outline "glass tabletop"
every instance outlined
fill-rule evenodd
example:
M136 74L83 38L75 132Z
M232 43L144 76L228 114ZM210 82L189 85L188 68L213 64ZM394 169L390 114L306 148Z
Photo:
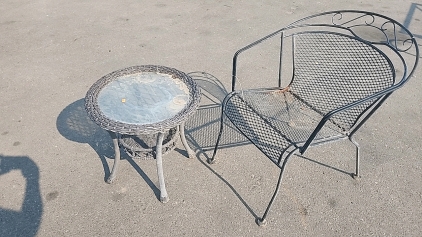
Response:
M110 119L128 124L136 124L140 125L147 124L153 124L173 117L185 107L189 100L189 89L183 81L166 74L151 72L142 72L119 77L107 84L98 94L98 105L103 114Z

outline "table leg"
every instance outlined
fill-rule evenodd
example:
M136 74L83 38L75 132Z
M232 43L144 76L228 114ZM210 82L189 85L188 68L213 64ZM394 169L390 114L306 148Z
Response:
M157 137L156 152L156 158L157 172L159 181L160 197L160 201L164 203L168 202L169 200L167 192L165 186L164 176L163 174L162 155L162 145L164 137L164 133L160 132L159 132Z
M188 154L188 157L193 159L194 157L195 159L195 153L189 146L186 140L185 133L184 123L182 123L179 128L181 140Z
M113 141L114 148L115 152L114 163L111 173L108 178L106 182L110 184L113 182L116 176L118 167L118 164L120 160L120 149L118 143L118 138L117 133L116 133L109 131L109 133Z

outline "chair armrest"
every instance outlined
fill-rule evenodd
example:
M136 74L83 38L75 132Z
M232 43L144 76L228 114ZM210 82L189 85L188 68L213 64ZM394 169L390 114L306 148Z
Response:
M381 105L383 101L389 97L393 91L399 88L401 86L396 85L366 97L356 101L350 104L340 107L329 112L323 117L317 126L309 137L305 143L299 150L302 155L307 149L318 133L325 124L330 118L336 114L352 108L357 106L368 101L376 99L377 100L383 97L381 101L379 101L377 105L365 116L364 121L366 121L372 114ZM352 133L358 129L363 123L359 123L356 128L354 128Z
M239 55L243 52L252 48L257 45L258 45L267 40L281 33L281 37L283 37L283 32L284 28L283 28L258 40L240 49L234 54L233 59L232 81L232 86L231 90L234 91L235 89L236 82L237 76L237 59Z

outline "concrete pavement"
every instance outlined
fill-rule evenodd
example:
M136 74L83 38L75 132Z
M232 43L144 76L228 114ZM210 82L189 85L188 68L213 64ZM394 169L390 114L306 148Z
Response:
M50 0L18 1L4 0L0 7L0 236L329 236L420 236L422 232L422 163L421 159L422 103L421 64L410 82L390 97L387 102L357 134L362 150L362 178L356 182L346 173L354 170L354 149L347 141L310 149L305 157L294 157L288 167L281 191L268 217L269 225L262 229L255 224L255 217L261 216L272 194L279 171L256 149L232 131L227 134L227 148L219 151L220 163L209 166L206 160L217 134L218 102L230 87L231 59L237 49L298 19L319 12L343 9L356 9L377 12L391 17L407 25L422 43L422 4L415 1L372 0L364 1L223 1L76 1ZM155 64L177 68L202 81L204 95L201 108L188 123L188 142L196 146L197 160L186 159L181 142L174 151L164 157L164 173L170 201L164 205L158 201L158 181L154 161L122 160L116 182L110 185L105 183L113 162L112 144L108 134L89 121L83 108L83 99L88 88L98 79L109 72L131 65Z

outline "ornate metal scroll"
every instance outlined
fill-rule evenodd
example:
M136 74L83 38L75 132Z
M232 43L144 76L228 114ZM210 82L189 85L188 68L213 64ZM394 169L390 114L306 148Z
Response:
M384 44L388 45L401 52L405 52L409 50L415 43L414 37L400 24L391 19L380 17L379 15L366 12L363 13L359 12L334 12L331 18L332 25L342 28L346 29L352 33L355 36L367 41L369 41L374 44ZM369 40L357 33L357 29L363 27L370 27L378 30L383 36L383 40L375 41ZM346 14L348 15L353 14L353 18L349 19L346 19Z

